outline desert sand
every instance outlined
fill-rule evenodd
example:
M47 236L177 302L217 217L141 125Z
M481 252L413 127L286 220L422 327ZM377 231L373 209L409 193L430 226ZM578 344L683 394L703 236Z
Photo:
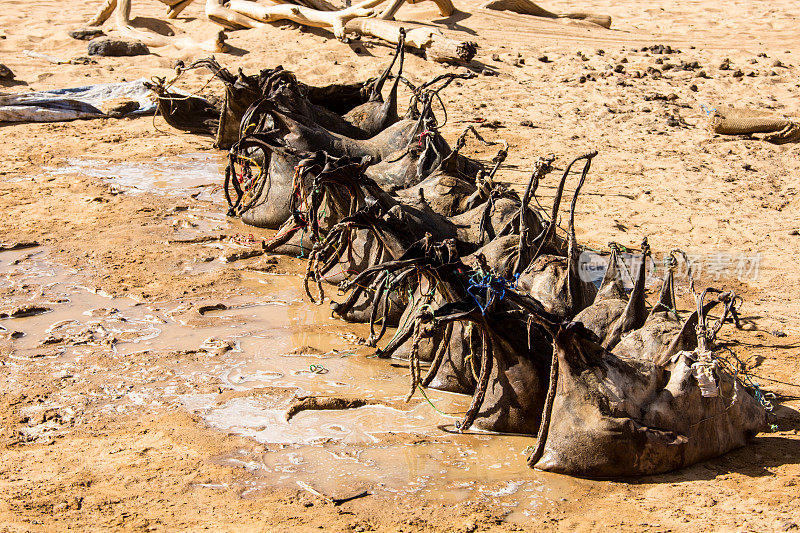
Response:
M36 317L0 320L0 529L10 531L82 529L331 531L630 530L792 531L800 528L800 414L800 199L800 144L773 145L753 139L715 136L705 128L708 110L729 105L800 116L800 7L789 0L712 2L552 1L542 5L555 12L583 11L612 15L611 30L576 21L542 19L481 9L475 0L455 0L460 12L442 20L431 2L402 7L398 19L434 22L451 35L476 41L481 48L469 68L480 74L441 93L449 116L442 132L450 142L470 123L489 139L505 139L512 149L498 179L520 190L538 157L553 152L558 163L594 148L599 151L577 209L579 241L598 250L611 240L635 247L645 235L658 255L677 247L704 257L760 257L758 271L742 279L728 268L700 272L701 282L735 289L745 298L743 331L727 326L721 334L773 398L772 431L759 434L748 447L671 474L621 481L589 481L533 472L524 465L524 451L535 439L451 434L436 427L448 423L418 397L409 405L389 402L383 409L417 409L424 424L411 428L380 427L371 438L297 442L264 437L258 413L281 407L293 388L343 387L352 394L370 376L394 397L405 393L407 369L366 358L371 352L357 342L366 329L329 320L327 312L304 305L298 283L302 259L260 257L223 264L217 257L246 249L229 243L270 236L226 218L222 194L208 183L136 190L114 177L158 162L164 183L196 164L220 182L224 159L210 138L177 132L158 118L106 119L50 124L0 124L0 243L37 241L38 246L0 253L0 312L36 303L53 311ZM71 39L66 32L83 26L99 6L74 0L3 0L0 10L0 59L19 80L0 89L12 93L172 75L175 61L205 57L203 52L165 47L134 58L95 58L96 63L55 65L23 54L26 49L67 60L86 55L86 42ZM284 66L309 83L359 80L379 73L393 48L377 41L337 42L326 32L280 23L229 34L230 53L215 55L229 70ZM214 33L198 2L170 23L173 30L201 37ZM438 65L411 54L406 61L406 74L414 83L464 68ZM165 6L153 0L133 4L137 24L166 32ZM188 72L177 84L184 90L221 94L221 86L202 72ZM464 410L465 399L433 394L431 399L444 409ZM264 335L227 344L226 329L233 326ZM355 475L336 481L323 471L352 463ZM221 302L240 310L219 316L197 310ZM302 373L316 360L330 370L320 378ZM370 494L336 506L329 498L358 494L364 488ZM488 161L492 150L470 145L468 154ZM242 421L241 403L256 407L252 421ZM544 206L552 199L552 181L539 191ZM669 44L673 54L644 49ZM269 381L280 372L286 384Z

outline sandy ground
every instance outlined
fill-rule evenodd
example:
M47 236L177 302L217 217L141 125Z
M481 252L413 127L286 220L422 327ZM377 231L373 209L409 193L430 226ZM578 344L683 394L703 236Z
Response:
M747 448L673 474L621 482L570 480L517 469L500 482L527 476L548 487L540 504L510 520L502 497L437 498L406 493L393 498L364 497L338 506L301 488L275 482L230 461L232 455L265 461L280 448L216 427L179 399L182 394L217 395L221 405L236 388L217 378L201 379L187 370L226 362L230 354L199 347L209 326L199 314L191 316L199 333L153 349L121 355L112 347L126 342L96 328L82 345L76 337L29 343L13 331L44 333L45 328L9 319L0 322L0 447L0 528L9 531L80 529L155 529L391 531L562 530L796 530L800 525L796 482L800 475L800 366L800 307L799 230L800 144L776 146L754 140L715 137L704 128L706 110L733 104L797 116L800 93L800 8L786 0L770 2L647 2L587 0L578 6L559 0L543 5L553 11L587 11L613 15L613 30L483 10L474 2L455 2L465 13L438 20L433 3L403 7L400 18L437 21L454 35L475 40L482 46L472 68L482 74L442 93L449 117L443 132L451 140L468 124L479 125L486 137L507 139L513 149L499 179L521 188L536 157L552 152L562 161L592 148L600 151L579 205L579 239L597 248L612 240L635 246L646 234L657 254L679 247L708 258L704 281L736 288L745 298L746 331L723 330L738 356L749 361L764 387L775 394L774 432L760 434ZM76 306L85 298L87 313L103 314L93 295L129 296L131 317L144 307L157 318L221 301L264 301L285 289L277 275L297 273L302 261L283 258L273 265L260 258L220 265L215 256L234 250L176 241L262 234L223 219L218 195L133 194L80 170L53 172L77 158L123 163L194 154L221 161L208 138L176 133L158 119L146 118L0 126L0 242L39 241L40 247L0 254L2 312L30 302L58 307L61 287L89 287L95 292L68 292ZM85 43L66 36L94 13L94 3L69 0L4 0L0 15L0 61L16 72L19 82L0 91L17 92L171 75L175 60L203 57L202 52L164 48L137 58L100 58L92 65L55 65L22 54L27 49L67 59L85 54ZM389 58L390 48L378 42L339 43L320 30L302 31L290 23L230 34L231 54L216 54L222 64L251 71L280 64L312 83L359 79L378 73ZM741 257L760 255L758 275L742 281L720 269L719 257ZM173 24L175 31L210 36L199 2ZM409 78L419 82L451 69L413 56L406 63ZM145 0L133 7L139 24L156 27L164 6ZM310 336L341 334L341 349L362 350L340 326L306 324ZM400 434L382 437L389 451L436 440L435 436ZM189 73L180 81L183 88L198 91L208 80L203 73ZM656 43L680 50L667 56L640 50ZM548 203L553 189L543 187L541 202ZM40 279L45 270L57 286ZM264 284L261 273L277 276ZM476 464L495 456L468 459ZM727 57L732 68L718 68ZM402 368L391 379L404 380ZM451 439L441 446L465 444ZM214 82L205 91L221 91Z

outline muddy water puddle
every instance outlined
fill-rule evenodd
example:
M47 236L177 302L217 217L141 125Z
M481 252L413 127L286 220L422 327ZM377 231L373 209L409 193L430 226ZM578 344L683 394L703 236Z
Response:
M222 194L214 189L221 184L226 163L224 157L216 154L192 153L176 156L157 158L151 161L113 163L98 159L68 158L62 166L44 168L49 175L79 174L92 177L100 178L125 192L181 195L220 203L224 202Z
M200 416L207 425L226 433L247 437L263 444L264 452L241 451L215 460L248 473L240 488L244 496L277 486L303 490L311 488L336 499L368 490L371 498L391 499L411 496L438 503L492 502L508 511L510 519L521 519L543 505L551 506L567 489L526 466L524 450L535 441L527 437L455 433L453 424L468 407L468 397L434 391L405 404L409 383L405 363L374 359L371 351L356 342L368 333L363 325L344 324L331 318L327 306L311 306L303 299L300 276L252 273L265 296L241 296L225 302L139 302L132 298L106 295L85 284L81 273L52 263L45 248L0 253L0 312L7 314L0 324L9 338L6 368L23 379L27 365L49 365L55 374L77 379L98 369L84 363L100 356L113 358L121 363L101 377L105 411L123 413L136 408L182 408ZM364 399L366 405L348 410L302 410L287 421L286 408L299 397L312 396ZM64 419L80 415L78 397L65 396L48 408L60 408ZM53 422L46 421L28 429L31 439L59 429ZM145 364L125 364L140 354L157 354ZM32 315L13 318L14 310L33 309ZM171 359L169 354L192 354Z

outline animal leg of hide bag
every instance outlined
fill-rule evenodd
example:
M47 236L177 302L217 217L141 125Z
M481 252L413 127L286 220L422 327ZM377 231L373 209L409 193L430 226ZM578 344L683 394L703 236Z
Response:
M574 160L567 168L566 175L574 162L582 159L586 160L580 179L572 199L568 232L568 242L567 257L548 255L540 255L540 249L547 245L555 231L555 218L552 219L535 255L536 259L522 273L519 278L518 287L542 303L547 311L556 315L562 320L570 319L591 304L595 297L596 289L592 282L582 280L579 271L580 249L576 239L574 221L578 195L588 173L592 159L598 152L592 152ZM554 202L554 217L557 202Z
M634 280L634 287L629 297L625 294L618 266L622 260L619 256L617 246L613 246L608 268L594 302L588 307L575 316L574 321L583 323L585 327L597 336L602 346L609 350L614 348L625 333L641 328L645 323L647 316L645 297L645 282L647 263L649 256L649 248L646 237L642 244L642 258Z
M399 120L397 109L398 86L402 75L405 56L404 39L405 32L403 30L392 60L386 69L370 88L369 100L347 112L342 118L365 133L363 138L368 138L376 135ZM398 70L388 96L385 102L382 96L383 86L391 74L392 68L399 59Z
M553 374L537 445L528 463L538 469L584 477L609 478L664 473L715 456L744 445L765 423L765 411L736 379L720 371L717 376L721 394L715 398L704 398L691 370L691 363L684 354L678 356L668 372L648 361L618 358L591 340L581 324L572 322L562 327L554 339Z

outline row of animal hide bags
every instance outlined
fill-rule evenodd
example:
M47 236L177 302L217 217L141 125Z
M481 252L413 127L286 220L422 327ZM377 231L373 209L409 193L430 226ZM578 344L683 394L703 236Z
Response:
M322 303L325 285L335 285L344 296L330 307L343 320L370 323L369 345L375 346L393 325L397 332L377 354L409 359L411 372L410 398L420 386L472 395L470 407L458 427L537 436L537 443L528 463L535 468L579 476L605 478L660 473L680 468L742 446L766 424L766 411L715 350L714 340L723 322L736 320L741 299L733 293L709 289L695 294L696 308L682 316L676 309L674 271L681 254L672 252L655 305L645 302L645 276L649 249L645 238L639 267L628 274L634 288L626 292L622 282L625 268L615 247L600 287L581 278L578 268L581 249L575 238L575 207L595 152L579 156L565 167L549 214L530 205L540 181L552 170L553 157L539 159L522 198L494 180L508 151L503 144L488 167L459 153L470 135L490 146L473 128L464 132L451 149L440 133L434 110L444 107L438 93L463 74L447 74L416 87L403 76L403 42L383 75L365 82L317 87L304 84L283 68L266 69L256 76L233 75L209 58L184 68L208 67L225 85L226 93L221 107L199 97L177 94L164 79L152 84L165 120L179 129L215 135L217 147L230 149L224 184L231 214L250 225L278 229L264 251L308 258L304 289L312 301ZM566 182L577 175L566 232L557 231L557 217ZM398 116L398 85L405 83L413 95L405 116Z

